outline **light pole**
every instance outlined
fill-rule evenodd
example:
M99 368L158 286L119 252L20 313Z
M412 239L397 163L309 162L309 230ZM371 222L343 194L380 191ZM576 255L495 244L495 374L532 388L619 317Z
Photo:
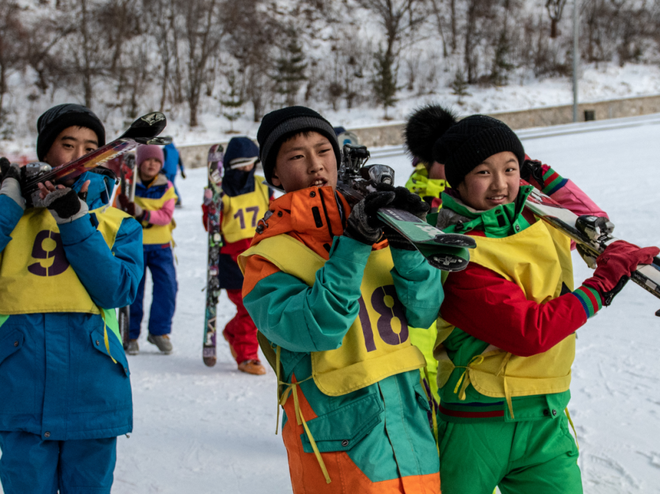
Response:
M579 35L579 31L578 0L574 0L573 11L573 122L578 122L578 75L579 53L578 41Z

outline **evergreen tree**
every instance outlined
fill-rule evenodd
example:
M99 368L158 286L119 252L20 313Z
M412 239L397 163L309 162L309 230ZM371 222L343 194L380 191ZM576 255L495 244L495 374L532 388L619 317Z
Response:
M501 32L495 51L492 70L490 77L491 81L497 86L505 86L508 82L508 73L515 67L508 61L510 49L509 42L505 28Z
M374 64L375 71L371 81L373 91L377 102L384 107L386 120L388 118L387 111L389 107L393 107L397 100L395 97L396 93L399 89L396 84L396 77L394 71L394 58L392 54L381 49L373 55L375 59Z
M306 80L305 71L307 65L302 47L294 30L289 30L287 34L289 39L282 51L282 56L275 60L275 72L271 77L275 83L277 93L282 95L287 106L291 106L296 104L296 96L300 88L303 81Z
M452 94L457 95L458 99L457 103L460 105L464 105L462 98L471 94L467 91L468 87L467 82L462 71L458 70L455 75L455 77L451 84Z
M225 93L226 97L220 101L222 108L222 115L230 121L230 129L229 133L234 133L233 123L243 115L242 107L245 101L237 88L237 83L235 75L233 73L228 76L228 84L230 89L229 93Z

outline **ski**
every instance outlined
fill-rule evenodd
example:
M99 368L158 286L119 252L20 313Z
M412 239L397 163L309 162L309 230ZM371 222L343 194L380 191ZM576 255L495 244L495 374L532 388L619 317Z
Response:
M406 211L390 208L381 208L378 212L379 218L406 238L427 260L432 266L445 271L459 271L465 268L469 261L469 249L476 247L476 241L468 235L446 233Z
M619 240L611 235L613 226L610 224L604 227L597 224L598 217L592 216L578 216L558 203L548 196L534 188L526 201L526 208L536 216L560 231L577 243L588 254L593 256L594 261L605 249L609 244ZM636 271L632 273L631 280L660 299L660 259L656 257L652 264L640 266ZM529 185L526 181L521 180L521 185ZM657 310L655 315L660 317L660 310ZM594 263L589 267L596 267Z
M32 201L33 194L38 193L38 184L50 181L54 183L74 179L85 172L98 166L134 148L139 144L150 144L165 145L171 140L157 137L167 124L165 115L159 112L152 112L141 117L133 122L129 128L118 138L75 160L58 166L54 168L47 164L42 162L29 163L25 166L26 172L25 180L22 185L22 191L28 202Z
M209 148L207 163L208 171L208 185L204 190L204 204L207 208L207 220L208 242L206 298L203 345L203 360L205 365L211 367L216 364L216 341L217 335L216 316L218 299L220 291L219 272L219 258L222 241L220 226L220 214L222 198L223 154L223 145L215 144Z
M135 169L135 155L132 153L127 153L120 157L121 161L119 172L119 177L120 181L119 188L119 193L125 195L132 202L134 202L136 182L134 179ZM122 338L124 348L127 348L129 339L130 323L130 306L126 306L118 309L118 321L120 334Z
M438 269L450 272L464 270L469 261L469 253L468 249L476 247L474 239L466 235L445 233L408 212L392 208L381 208L378 213L379 217L383 222L396 230L414 246L426 259L429 264ZM342 149L342 162L338 172L338 179L337 188L352 205L356 203L371 192L375 191L375 185L380 184L394 185L394 170L390 167L382 164L364 165L371 155L365 146L345 144Z

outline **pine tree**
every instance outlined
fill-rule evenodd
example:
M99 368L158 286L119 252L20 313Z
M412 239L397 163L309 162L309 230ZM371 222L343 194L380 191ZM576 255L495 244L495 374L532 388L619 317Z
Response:
M287 106L291 106L296 104L296 96L300 88L303 81L306 80L305 71L307 65L302 47L299 42L295 31L292 30L287 33L289 38L288 42L282 51L282 56L275 61L275 73L270 77L274 80L276 87L276 92L282 95Z
M393 107L397 100L395 96L399 88L396 85L396 78L393 69L393 55L380 49L374 55L375 60L374 65L375 71L371 81L373 91L377 102L384 107L385 113L385 118L388 119L387 111L389 107Z
M227 98L220 100L222 107L222 115L230 121L230 129L229 133L234 133L233 123L243 115L242 107L244 103L242 96L237 89L237 83L235 75L233 73L228 76L228 84L230 89L229 93L225 93Z
M466 96L470 96L470 94L467 90L468 86L463 73L460 69L455 73L455 77L451 84L452 94L457 95L458 99L457 103L460 105L464 104L462 98Z
M510 49L508 37L505 29L503 29L500 35L495 51L492 70L490 77L491 81L497 86L505 86L508 82L508 73L515 67L508 61L508 57Z

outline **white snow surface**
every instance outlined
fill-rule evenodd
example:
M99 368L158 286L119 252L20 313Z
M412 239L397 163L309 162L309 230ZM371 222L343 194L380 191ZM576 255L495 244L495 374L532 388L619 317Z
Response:
M285 448L276 434L276 377L269 367L267 376L259 377L239 373L223 339L218 340L218 364L212 368L205 367L201 357L206 267L206 234L202 226L200 208L206 177L204 169L189 170L187 180L177 179L184 207L175 211L179 291L172 336L174 352L165 357L146 341L146 322L140 340L141 354L129 357L134 404L134 433L118 439L118 455L113 493L291 493ZM660 493L660 365L657 358L660 345L660 320L654 316L660 301L631 282L615 299L612 306L604 309L578 331L576 360L573 367L572 396L569 409L577 430L584 489L586 494ZM522 140L529 155L552 165L562 175L573 180L607 212L616 226L615 235L641 245L660 245L660 222L653 212L660 202L655 191L660 180L660 126L651 121L642 126ZM411 170L409 160L402 155L371 160L395 166L398 184L403 184ZM218 324L220 331L235 312L223 291L218 307ZM591 273L578 256L574 255L576 287Z

